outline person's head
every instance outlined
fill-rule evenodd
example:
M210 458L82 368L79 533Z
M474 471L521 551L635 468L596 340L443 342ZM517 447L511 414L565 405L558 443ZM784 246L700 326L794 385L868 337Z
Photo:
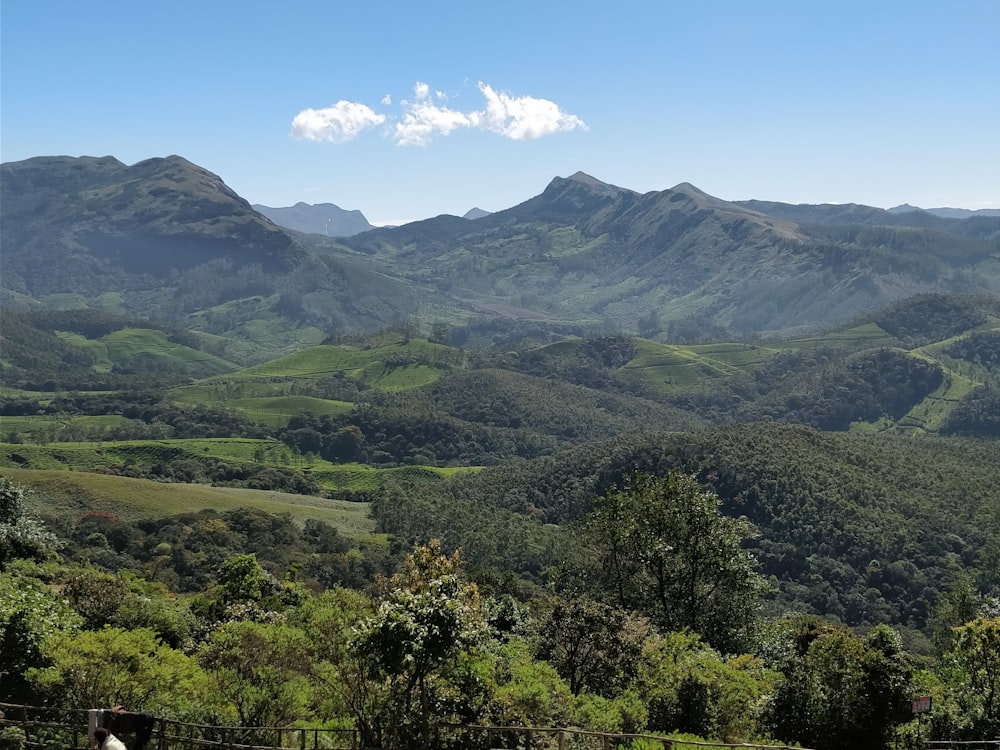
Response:
M106 728L96 728L93 734L95 740L98 746L100 746L106 740L110 733Z

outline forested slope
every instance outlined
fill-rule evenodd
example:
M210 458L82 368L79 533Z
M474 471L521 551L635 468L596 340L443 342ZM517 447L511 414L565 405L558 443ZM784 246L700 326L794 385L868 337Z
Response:
M962 568L976 571L987 588L1000 582L1000 569L991 553L1000 543L1000 444L984 441L833 434L791 425L748 424L683 434L666 433L618 438L530 461L509 463L432 487L389 487L374 502L374 514L384 530L410 540L440 537L464 549L471 560L483 565L510 565L510 558L496 559L499 538L525 537L521 572L532 574L553 565L561 534L552 526L569 524L589 510L595 499L636 471L660 474L672 469L695 474L703 484L720 494L726 514L750 519L761 534L750 546L777 587L776 609L803 609L857 625L884 622L924 629L932 602Z

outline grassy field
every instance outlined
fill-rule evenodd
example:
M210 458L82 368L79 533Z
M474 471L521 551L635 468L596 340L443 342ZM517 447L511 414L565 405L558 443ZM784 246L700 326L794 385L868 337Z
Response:
M304 459L294 456L285 445L272 440L257 440L236 438L189 440L153 440L53 443L41 445L0 443L0 466L19 466L23 468L52 469L63 469L75 471L94 471L121 464L149 465L184 459L200 460L207 458L215 458L232 463L264 463L270 465L297 468L296 461L304 467Z
M262 364L171 390L168 397L176 403L190 405L214 405L241 411L248 419L273 427L284 426L292 416L302 413L326 415L338 414L351 409L351 403L299 395L308 382L341 375L360 381L370 389L382 391L403 391L431 384L464 355L459 350L417 339L359 349L330 345L314 346Z
M422 466L407 466L394 468L380 469L360 464L343 464L331 469L314 470L312 474L324 488L333 489L370 490L381 486L388 481L398 480L411 481L436 481L459 472L476 471L479 467L441 468Z
M179 371L187 372L196 377L203 377L230 372L237 369L236 365L207 353L170 341L164 331L152 329L126 328L108 334L98 339L89 339L79 334L69 333L58 334L66 342L87 350L94 359L94 369L101 372L110 372L116 363L126 363L140 357L154 363L157 368L167 371Z
M29 495L28 508L33 512L41 514L80 514L93 511L107 511L127 520L165 516L208 509L223 510L241 507L249 507L276 514L288 513L300 523L309 518L324 520L336 526L342 532L353 536L374 534L374 525L369 516L367 504L341 501L269 491L213 487L204 485L163 483L146 480L82 472L4 468L0 473L38 493Z
M30 416L0 416L0 438L8 441L11 435L16 435L19 441L32 443L64 441L72 437L84 435L91 439L100 439L101 433L114 428L119 428L135 421L120 415L72 415L34 415Z
M461 354L452 348L419 339L412 339L405 342L387 344L364 349L357 349L332 345L315 346L241 371L238 376L242 378L275 378L320 379L342 373L350 377L362 380L371 386L396 390L434 382L442 369ZM410 371L406 377L393 377L388 385L382 382L396 370ZM441 365L413 364L417 362L435 362ZM394 359L402 364L395 367L390 364Z
M0 443L0 472L9 468L77 472L99 472L117 466L147 467L184 460L202 462L210 458L233 464L258 464L280 468L298 469L312 476L324 489L361 491L374 489L389 481L435 481L458 472L473 470L468 468L443 468L416 466L377 468L359 464L335 464L323 459L295 455L283 444L274 440L260 440L237 438L188 440L152 440L58 443L44 445Z
M952 410L957 406L958 402L980 384L945 367L943 383L912 409L898 422L902 429L930 432L937 432L943 427Z
M111 372L113 365L107 347L102 341L89 339L81 334L64 332L57 332L57 336L67 343L84 350L89 353L93 361L93 369L100 372Z
M638 354L619 371L627 376L636 378L664 393L674 393L703 384L706 379L710 380L734 374L763 362L778 353L777 349L733 343L685 346L671 345L645 340L637 340Z
M864 325L803 338L795 338L781 341L779 347L785 349L795 349L820 345L833 346L841 346L859 350L869 348L898 345L897 341L875 323L869 323Z
M285 427L291 418L299 414L324 415L334 415L350 411L354 406L352 402L337 401L305 396L277 396L265 397L237 398L223 402L226 408L243 413L248 420L276 428Z
M200 404L211 405L219 405L246 399L257 399L280 398L292 395L295 383L293 379L277 381L224 378L213 378L190 385L173 388L167 394L169 400L179 404L196 405Z

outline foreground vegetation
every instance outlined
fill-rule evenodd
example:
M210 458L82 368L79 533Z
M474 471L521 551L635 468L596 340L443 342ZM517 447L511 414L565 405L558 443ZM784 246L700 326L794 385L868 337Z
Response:
M719 513L719 499L688 476L674 473L659 479L638 475L597 502L594 511L564 531L561 574L542 589L487 568L472 567L434 541L410 550L360 543L325 522L239 509L124 521L109 513L90 513L46 527L27 510L24 490L0 479L0 640L7 655L0 676L0 693L8 700L71 707L118 704L192 722L243 726L352 727L367 747L439 747L443 723L482 723L500 726L575 726L610 732L679 732L726 741L774 739L819 748L880 748L915 731L908 703L916 695L932 694L935 708L923 731L937 737L981 737L997 731L996 646L1000 623L964 579L938 601L936 655L919 661L907 655L896 632L882 624L858 633L811 616L761 618L758 602L768 586L753 558L740 549L752 528Z

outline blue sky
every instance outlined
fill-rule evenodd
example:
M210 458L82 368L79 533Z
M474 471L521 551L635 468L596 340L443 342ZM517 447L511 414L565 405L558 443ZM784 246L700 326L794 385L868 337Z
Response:
M540 193L552 178L582 170L601 180L643 192L687 182L728 201L753 198L799 203L854 202L886 207L905 202L921 206L1000 207L1000 1L908 2L627 1L383 2L294 2L6 0L0 6L0 156L4 162L49 154L112 155L127 163L177 153L211 170L249 201L274 206L327 202L362 211L372 223L398 222L478 207L495 212Z

